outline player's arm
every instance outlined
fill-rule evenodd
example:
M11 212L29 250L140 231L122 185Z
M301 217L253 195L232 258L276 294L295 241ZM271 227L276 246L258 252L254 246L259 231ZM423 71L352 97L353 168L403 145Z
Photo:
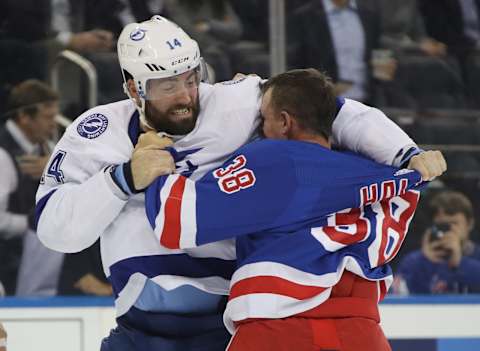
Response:
M86 114L69 127L52 154L37 194L36 205L37 231L39 238L45 246L60 252L78 252L92 245L120 213L130 196L144 188L159 175L168 173L156 161L166 155L171 158L169 154L150 142L142 145L142 136L137 145L146 146L133 151L131 160L125 158L125 152L120 153L118 149L125 148L131 149L124 131L101 114ZM167 159L165 163L170 163L173 169L173 161ZM87 134L92 130L97 134ZM128 170L126 177L123 170Z
M395 175L395 169L380 165L376 168L359 169L353 177L350 170L346 168L336 177L343 179L339 185L335 187L330 174L313 175L312 181L303 182L299 176L292 160L278 156L278 149L274 150L259 150L238 154L224 165L195 182L179 175L160 177L146 191L146 206L147 216L161 245L170 248L188 248L237 236L288 227L293 231L325 218L330 214L347 208L358 207L371 201L373 197L367 192L370 188L378 190L375 201L404 192L420 180L419 173L411 172ZM311 165L323 169L338 168L344 160L321 161ZM383 181L392 181L386 193L381 193ZM262 151L267 155L277 152L277 157L259 157Z
M333 124L333 135L334 143L341 147L368 157L380 163L400 167L407 167L419 171L422 175L424 180L431 180L435 177L441 175L446 169L446 163L440 152L423 152L407 134L381 111L350 99L338 99L339 112Z
M127 198L115 185L106 169L108 162L104 155L112 154L113 150L108 144L90 140L83 140L75 135L70 128L58 143L51 157L37 193L36 203L37 233L40 240L47 247L54 250L67 253L78 252L92 245L99 237L102 232L109 226L125 205Z

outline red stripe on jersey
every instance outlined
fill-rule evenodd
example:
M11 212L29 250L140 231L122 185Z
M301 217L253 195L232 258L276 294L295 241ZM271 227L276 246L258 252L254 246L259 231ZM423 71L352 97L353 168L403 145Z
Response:
M171 249L178 249L180 246L181 224L181 211L182 199L186 183L186 179L184 176L180 176L175 182L172 187L169 195L165 203L165 220L163 230L160 239L160 243L161 245Z
M291 297L299 300L311 298L321 293L327 289L323 287L311 286L298 284L282 278L270 276L258 276L240 280L232 286L230 293L229 300L231 300L237 297L250 294L265 293L274 294Z

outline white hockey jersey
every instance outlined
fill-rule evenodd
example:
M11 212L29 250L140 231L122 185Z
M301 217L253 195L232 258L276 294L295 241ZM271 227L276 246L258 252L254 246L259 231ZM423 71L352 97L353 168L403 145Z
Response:
M143 193L126 198L116 191L109 174L103 171L106 166L128 162L141 131L138 114L132 101L126 100L90 109L79 117L67 130L55 148L37 194L38 236L47 247L62 252L78 252L90 246L100 237L103 268L114 289L117 316L121 316L134 306L141 310L171 313L208 313L218 308L219 296L228 294L229 281L235 266L235 248L232 241L224 241L186 250L170 250L159 246L145 214ZM251 139L257 127L260 102L259 77L249 77L244 80L213 85L201 84L199 90L201 110L194 131L175 142L174 147L179 156L178 171L196 179L224 162L231 153ZM338 103L339 110L333 126L334 140L340 146L365 155L381 163L398 165L415 143L380 111L351 100Z

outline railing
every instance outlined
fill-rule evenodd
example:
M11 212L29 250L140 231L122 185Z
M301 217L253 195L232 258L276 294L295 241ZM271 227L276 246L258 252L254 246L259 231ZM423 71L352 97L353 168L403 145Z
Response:
M59 91L60 83L60 63L63 59L79 67L85 74L87 78L88 82L88 108L91 108L97 105L98 101L98 93L97 74L96 69L92 63L88 60L82 56L72 51L68 50L64 50L58 55L57 60L52 69L51 74L51 82L52 86L55 90Z

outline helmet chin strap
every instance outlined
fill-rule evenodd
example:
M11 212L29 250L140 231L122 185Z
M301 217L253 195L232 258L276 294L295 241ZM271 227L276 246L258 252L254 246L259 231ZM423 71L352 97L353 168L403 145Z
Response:
M141 124L146 127L150 130L155 130L155 128L147 121L145 113L145 99L141 98L140 99L141 106L139 106L136 99L131 95L126 83L123 83L123 85L124 93L133 101L136 108L139 113L139 116ZM166 136L166 133L162 133L165 134Z

